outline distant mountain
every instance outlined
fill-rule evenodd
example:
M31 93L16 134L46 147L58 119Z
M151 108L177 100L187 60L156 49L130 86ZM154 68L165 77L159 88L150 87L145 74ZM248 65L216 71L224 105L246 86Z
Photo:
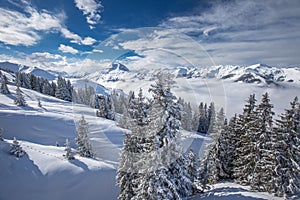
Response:
M181 66L173 68L164 69L174 74L175 78L200 79L216 79L229 80L234 82L238 82L256 84L263 86L272 85L278 86L284 83L289 83L293 82L300 85L300 68L295 67L293 68L279 68L270 66L263 64L257 64L249 66L225 65L214 66L208 67L187 67ZM146 69L137 71L135 70L129 70L125 65L118 63L113 64L107 69L101 72L100 71L86 76L90 79L100 83L121 81L124 82L133 82L141 80L145 80L152 81L155 73L157 72L157 69Z
M63 76L67 76L67 74L63 72L58 72L50 70L46 70L36 67L31 67L14 63L6 62L0 62L0 68L8 70L15 72L17 72L17 71L26 73L35 75L36 76L42 77L49 80L55 80L59 75Z
M254 83L262 85L266 85L273 84L277 85L283 82L296 82L300 83L300 68L281 68L273 67L263 64L254 64L256 65L246 66L222 65L210 67L208 68L200 69L200 73L202 78L209 78L226 79L231 80L235 82Z
M285 83L293 83L300 86L300 68L296 67L290 68L282 68L274 67L264 64L257 64L249 66L227 65L222 65L206 67L197 67L189 66L191 67L182 66L172 67L164 69L172 73L176 78L199 79L216 79L229 80L234 82L238 82L256 84L263 86L272 85L279 86ZM75 76L71 76L64 72L60 72L42 69L37 67L31 67L8 62L0 62L0 68L7 69L15 72L18 71L29 73L46 78L49 80L55 80L59 74L64 77L72 77L75 79L87 79L102 84L110 82L134 82L142 80L148 81L152 81L158 69L151 69L131 70L125 65L119 62L113 63L105 69L90 73L81 71Z

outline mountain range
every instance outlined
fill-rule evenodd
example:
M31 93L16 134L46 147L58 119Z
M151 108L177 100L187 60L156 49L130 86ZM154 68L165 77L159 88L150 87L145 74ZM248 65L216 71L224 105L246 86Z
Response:
M294 83L300 87L300 67L282 67L282 68L270 66L265 64L257 64L249 66L227 65L222 65L206 67L182 67L166 68L164 69L174 74L176 78L199 79L214 79L229 80L233 82L253 83L261 86L274 85L279 86L283 83ZM153 80L153 76L159 70L155 69L146 69L138 70L130 69L126 66L118 62L113 63L109 66L95 72L85 74L79 76L80 73L71 75L66 72L62 72L42 69L42 68L26 66L8 62L0 62L0 68L4 69L8 69L15 72L17 71L34 74L34 75L53 80L59 75L64 77L86 79L101 83L110 82L115 82L122 81L120 82L143 80Z

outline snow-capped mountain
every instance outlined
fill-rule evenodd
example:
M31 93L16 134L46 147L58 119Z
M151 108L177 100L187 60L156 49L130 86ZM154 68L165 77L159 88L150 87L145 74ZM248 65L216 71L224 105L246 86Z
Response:
M113 82L120 81L124 81L123 77L124 75L129 73L130 71L126 66L120 63L112 63L109 67L103 70L98 71L84 76L84 78L98 82L103 82L101 81L108 82Z
M233 82L237 82L257 84L261 86L274 85L278 86L284 83L294 83L298 86L300 86L300 68L295 67L293 68L282 68L274 67L263 64L256 64L249 66L225 65L214 66L208 67L190 67L180 66L173 68L167 68L163 69L175 74L173 75L177 78L196 79L216 79L229 80ZM89 79L100 83L111 82L116 82L120 81L125 82L134 82L142 80L148 81L152 81L157 69L130 70L124 65L120 63L115 63L105 70L90 74L85 77Z
M211 78L226 79L231 80L235 82L254 83L261 84L278 84L282 82L300 82L300 72L299 68L281 68L273 67L263 64L254 64L256 65L246 66L222 65L205 68L201 70L201 77L206 78Z
M9 70L15 72L20 71L18 72L23 72L28 74L32 74L36 76L42 77L49 80L55 80L59 75L62 76L66 76L68 75L64 72L59 72L50 70L46 70L36 67L22 65L14 63L6 62L0 62L0 68L7 70Z
M296 67L290 68L281 68L269 66L265 64L256 64L249 66L227 65L222 65L206 67L189 67L183 66L171 67L163 69L175 74L173 75L177 78L196 79L216 79L229 80L233 82L237 82L257 84L261 86L274 85L278 86L284 83L293 83L297 86L300 86L300 68ZM40 76L49 80L55 80L59 74L64 77L72 77L80 79L87 79L102 84L112 82L134 82L143 80L146 81L153 81L154 76L158 70L156 69L141 69L137 70L128 68L127 66L119 62L112 63L111 65L101 70L95 72L82 74L81 71L74 75L67 74L66 72L61 72L49 70L45 70L37 67L32 67L6 62L0 63L0 68L4 69L8 69L14 72L18 71L33 74L37 76Z

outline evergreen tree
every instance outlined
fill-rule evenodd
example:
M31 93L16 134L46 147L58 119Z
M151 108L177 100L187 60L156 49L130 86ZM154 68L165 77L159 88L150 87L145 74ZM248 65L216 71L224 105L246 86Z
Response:
M22 148L19 143L14 136L13 144L12 142L10 152L13 156L14 155L17 157L21 157L25 155L26 153Z
M112 120L116 119L115 118L115 114L114 111L113 102L111 96L109 96L107 97L106 106L107 114L106 118Z
M201 102L199 106L199 122L198 129L197 131L201 133L207 133L209 124L209 120L207 114L207 105L202 102Z
M208 115L207 113L207 121L208 119L207 128L207 133L210 134L213 130L213 126L215 122L216 114L215 107L213 102L211 102L207 111Z
M76 159L74 157L74 153L73 153L71 148L70 145L69 141L67 138L65 144L65 148L66 154L64 156L66 159L71 160Z
M93 154L92 147L89 141L88 134L88 124L85 119L83 115L82 115L81 119L79 122L77 130L78 137L76 139L77 149L79 153L80 156L87 157L93 157Z
M233 176L237 182L243 185L249 185L252 177L255 164L255 159L257 151L256 147L257 146L253 144L255 136L258 130L257 126L257 122L256 103L255 95L253 94L248 98L247 103L244 108L243 114L238 117L236 125L236 143L234 156L235 158L233 162L234 166L233 172Z
M256 125L258 127L251 145L255 147L256 152L255 153L255 161L254 159L255 164L253 169L253 173L251 174L250 183L252 188L259 191L266 191L270 193L275 192L274 181L275 174L274 172L276 163L275 160L274 144L273 121L272 116L275 114L272 110L273 106L270 102L268 93L265 93L262 97L261 103L257 106L257 115L258 119Z
M187 161L186 166L186 171L191 182L195 184L197 186L200 184L197 181L198 174L197 169L198 169L196 157L192 149L190 149L189 152ZM193 188L192 194L195 194L197 192L196 188L197 187Z
M20 89L18 85L16 91L16 96L14 102L17 106L25 106L27 105L21 90Z
M191 131L192 129L192 109L190 103L188 102L189 103L184 103L183 106L183 110L182 114L181 121L182 128L188 131Z
M219 132L220 133L222 132L225 122L225 115L224 110L222 107L219 112L218 112L216 117L214 121L213 119L212 130L212 132L215 133Z
M1 73L0 74L0 93L3 94L10 94L10 92L7 86L7 77Z
M100 117L112 120L116 119L115 118L115 116L113 104L112 100L110 96L107 97L103 95L98 97L99 99L99 108L96 113L97 116Z
M199 124L199 120L200 116L198 109L196 109L192 114L192 130L194 131L198 131Z
M173 80L171 75L160 72L156 75L158 79L155 85L151 85L150 91L153 95L153 103L150 112L149 134L148 138L151 138L148 153L142 154L140 161L141 166L139 171L141 175L138 180L138 184L136 199L179 199L191 195L192 189L195 185L189 180L185 172L184 165L185 162L182 154L181 147L178 136L178 131L180 124L180 110L178 105L175 100L176 98L171 91L171 87Z
M235 157L235 155L234 157L237 140L237 117L236 115L230 119L228 125L225 125L225 126L221 133L221 137L220 139L222 142L220 148L220 157L223 158L221 167L222 167L224 173L220 175L221 179L233 179L233 175L232 177L234 165L233 164Z
M277 195L282 196L290 196L296 194L300 192L300 136L300 129L298 128L300 123L299 117L300 115L300 105L296 96L290 104L290 108L285 110L285 111L276 122L277 125L276 130L276 142L275 146L276 152L276 173L275 190Z
M58 76L57 81L57 86L55 92L55 97L56 97L63 100L68 101L72 101L72 93L70 93L70 91L72 88L71 89L69 85L68 87L66 80L64 79L60 76Z
M130 104L130 109L127 111L131 114L126 114L127 110L122 114L126 116L126 126L132 131L129 133L125 133L124 146L121 153L121 158L117 174L117 183L120 187L121 191L119 195L119 199L139 199L142 191L136 192L139 190L138 185L140 185L140 174L139 169L144 165L143 160L145 158L146 152L150 151L151 139L147 138L148 124L148 111L147 113L148 106L142 93L141 88L139 93L138 98L134 98L133 92L130 94L131 96L129 104Z
M107 118L107 114L106 103L106 97L103 95L99 95L98 97L99 101L98 99L99 104L99 108L96 113L97 117Z

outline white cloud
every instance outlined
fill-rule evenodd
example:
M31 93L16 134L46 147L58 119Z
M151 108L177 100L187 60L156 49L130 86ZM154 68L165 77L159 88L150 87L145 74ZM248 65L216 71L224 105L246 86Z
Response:
M167 20L160 25L162 27L176 30L176 31L190 35L203 45L218 64L237 64L241 63L246 64L258 62L266 62L270 64L284 63L288 65L300 64L300 60L293 54L300 51L300 28L299 24L300 14L300 2L296 0L263 1L257 0L250 1L243 0L239 1L225 1L223 2L211 1L211 7L205 10L201 10L198 15L174 17Z
M80 52L78 50L73 48L73 47L62 44L61 43L58 49L59 50L64 53L78 54L76 53Z
M88 37L84 38L81 42L82 44L87 45L93 45L96 41L96 40L90 37Z
M76 7L83 12L83 14L86 18L88 24L90 24L90 28L93 29L95 24L99 23L101 17L100 13L103 11L103 7L99 1L95 0L74 0Z
M62 36L68 39L71 39L71 42L79 44L88 45L92 45L96 40L90 37L82 38L78 35L72 32L65 28L64 21L66 17L64 13L51 13L45 10L39 11L31 6L28 2L22 1L21 3L19 2L18 6L24 10L24 13L16 11L3 8L0 8L1 17L0 18L0 42L6 44L18 46L19 45L27 46L31 46L36 44L42 39L41 34L43 32L49 33L54 32L61 32Z
M92 52L97 53L103 53L104 51L100 49L93 49Z

